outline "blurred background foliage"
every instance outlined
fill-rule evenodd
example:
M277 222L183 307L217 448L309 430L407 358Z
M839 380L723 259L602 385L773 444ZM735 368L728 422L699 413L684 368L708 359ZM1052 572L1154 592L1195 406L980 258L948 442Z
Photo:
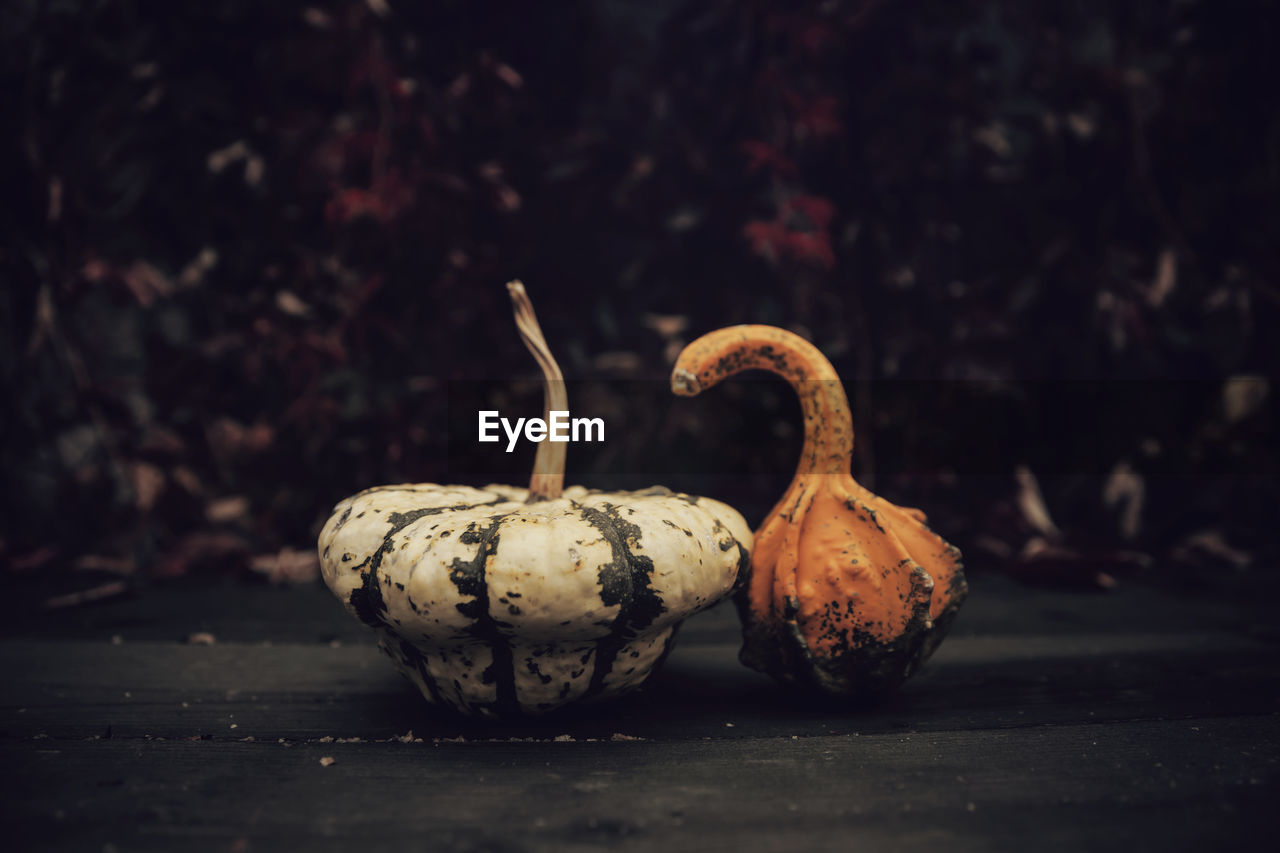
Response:
M738 382L674 405L661 389L679 346L706 330L742 321L788 326L819 344L846 380L859 437L855 474L889 499L926 508L935 526L964 549L972 571L1007 570L1033 581L1109 586L1122 571L1154 571L1196 582L1275 566L1277 312L1280 307L1280 99L1276 55L1280 9L1265 0L930 0L517 2L14 0L0 11L4 98L2 248L4 560L11 574L73 570L149 579L211 570L258 571L280 582L314 577L313 536L335 500L373 483L437 480L509 461L449 434L446 407L476 389L523 416L541 408L532 363L513 331L503 281L524 278L567 375L602 381L573 409L611 424L608 447L570 452L570 480L617 487L659 471L670 486L728 499L756 523L787 483L799 446L797 404L780 381ZM532 450L511 456L509 481L523 481Z

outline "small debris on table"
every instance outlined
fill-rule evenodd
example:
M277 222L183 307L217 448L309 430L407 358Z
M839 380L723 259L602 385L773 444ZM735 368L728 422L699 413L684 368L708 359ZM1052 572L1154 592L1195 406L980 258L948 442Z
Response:
M330 756L324 756L319 759L319 762L322 767L328 767L336 763L336 759Z
M212 633L206 632L195 632L187 636L186 642L190 645L212 645L216 643L216 638Z

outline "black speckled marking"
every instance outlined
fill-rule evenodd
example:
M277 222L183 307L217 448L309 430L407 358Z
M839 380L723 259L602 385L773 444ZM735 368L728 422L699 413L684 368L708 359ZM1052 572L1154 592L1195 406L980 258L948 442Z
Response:
M490 710L501 716L518 715L521 711L516 691L513 653L507 640L501 632L499 624L490 611L486 572L487 560L496 552L500 538L500 527L506 516L496 516L487 528L480 529L473 523L458 537L461 544L478 544L476 556L468 562L456 557L450 567L450 579L462 596L472 596L474 600L456 605L459 612L473 620L470 633L487 644L492 652L492 663L481 675L482 682L495 684L496 698Z
M751 611L749 599L744 589L735 599L743 624L744 643L739 656L744 665L773 676L779 680L834 695L867 696L881 694L898 686L912 674L927 655L922 653L929 636L929 597L924 588L932 581L920 566L912 566L913 612L908 626L889 643L872 634L854 629L844 629L831 655L817 654L810 648L799 625L799 600L788 598L780 624L757 621Z
M947 586L948 603L941 614L932 621L933 625L926 638L922 654L922 661L928 659L946 637L960 607L968 596L968 585L964 574L960 551L953 546L947 544L947 556L955 561L956 569ZM940 594L936 588L933 595Z
M604 512L620 535L626 560L629 566L632 585L632 600L627 626L632 636L651 625L666 609L661 598L651 585L654 568L652 558L635 554L634 550L638 548L643 531L639 526L622 518L617 507L607 503Z
M378 627L387 623L385 617L387 609L382 593L379 571L385 554L390 553L394 548L394 537L407 526L424 517L506 502L505 498L501 498L477 504L468 504L423 508L403 513L388 513L387 520L392 525L384 535L382 545L362 563L354 568L361 571L362 586L352 590L348 599L349 606L360 620L371 627ZM351 507L344 514L343 520L350 515Z
M427 688L432 702L438 706L445 707L449 706L442 695L439 688L427 667L425 657L422 652L406 640L400 640L401 653L405 660L411 664L419 674Z
M623 519L614 504L604 504L604 509L583 506L581 510L584 520L596 528L612 549L612 560L599 568L600 596L605 605L617 605L621 608L608 635L597 642L592 679L583 698L600 693L604 688L604 680L610 673L620 651L643 630L651 625L666 609L659 595L650 587L654 567L651 558L635 555L631 549L638 545L642 531L638 526Z
M344 526L351 516L352 508L349 506L343 513L334 526L333 532L335 535Z

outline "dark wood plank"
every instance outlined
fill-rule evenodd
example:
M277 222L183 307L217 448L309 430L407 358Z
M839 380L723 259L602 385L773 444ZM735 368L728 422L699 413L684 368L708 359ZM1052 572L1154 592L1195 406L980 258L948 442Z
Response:
M487 724L434 714L373 648L371 637L319 586L288 590L225 584L168 587L67 613L41 614L10 598L0 655L0 765L5 768L0 812L11 839L33 849L128 849L647 850L824 850L1229 849L1258 844L1277 792L1280 661L1260 601L1207 600L1131 584L1114 595L1048 593L989 577L975 582L975 595L940 654L894 698L871 707L814 702L738 665L736 616L725 606L688 622L668 664L649 690L614 703L537 721ZM218 635L212 647L179 642L195 629ZM419 742L394 740L412 729Z
M0 740L0 759L10 771L2 807L8 836L40 849L193 849L228 850L241 838L253 849L500 850L928 850L1239 850L1268 837L1280 775L1280 718L1271 716L984 731L718 741L323 744L109 741L40 741L40 747Z
M0 732L15 737L83 738L92 736L239 739L346 737L385 738L411 730L429 737L547 737L563 733L602 738L618 732L653 738L687 739L977 729L1177 717L1264 714L1280 711L1280 666L1270 645L1226 633L1055 637L956 637L946 643L925 670L892 699L872 707L820 702L780 687L736 663L737 644L681 643L649 690L607 705L536 721L502 724L476 723L434 713L371 646L227 644L196 646L161 643L102 644L71 641L9 641L0 643L0 666L9 676L0 685Z

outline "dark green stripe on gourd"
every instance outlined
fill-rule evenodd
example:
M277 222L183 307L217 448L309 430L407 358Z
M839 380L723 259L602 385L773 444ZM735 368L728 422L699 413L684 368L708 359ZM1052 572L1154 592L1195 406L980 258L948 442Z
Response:
M384 618L387 608L382 593L379 575L384 556L395 548L395 536L410 525L424 517L469 509L479 506L497 504L498 500L483 503L423 508L403 513L393 512L388 514L387 519L391 526L384 535L381 547L352 569L361 572L363 587L350 592L349 605L360 620L371 627L378 627L387 624ZM337 526L339 530L350 518L352 508L348 508L343 514Z
M654 570L651 558L635 555L629 546L628 537L638 544L640 535L639 528L621 519L613 505L605 504L603 509L582 506L581 512L584 519L601 534L613 551L613 560L599 568L600 598L606 606L618 605L620 609L607 636L597 642L593 674L586 696L596 695L601 692L621 650L665 610L661 599L648 584Z
M427 689L429 697L434 704L441 705L445 704L440 688L428 668L425 655L415 646L406 640L399 640L400 651L406 662L419 676Z
M473 620L470 632L475 638L486 643L491 650L492 662L481 675L482 683L495 685L497 697L493 707L497 713L506 715L518 713L520 708L516 694L514 659L511 647L502 633L499 623L491 613L486 568L489 560L496 554L500 540L500 530L505 517L493 517L490 526L480 531L473 524L459 536L459 541L465 545L478 545L476 555L471 561L453 560L448 576L460 595L473 597L471 601L456 604L457 611Z

